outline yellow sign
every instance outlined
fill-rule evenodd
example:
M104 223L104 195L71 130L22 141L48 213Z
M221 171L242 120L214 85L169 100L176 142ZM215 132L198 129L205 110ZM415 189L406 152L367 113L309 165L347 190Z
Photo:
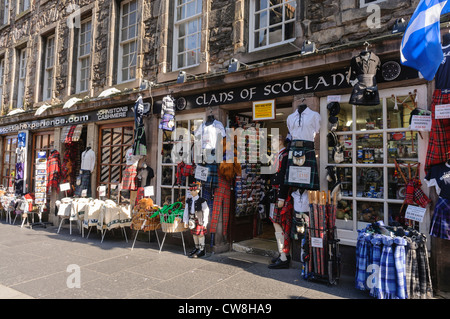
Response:
M253 102L253 120L255 121L266 120L270 120L275 119L275 100L267 100L263 101Z

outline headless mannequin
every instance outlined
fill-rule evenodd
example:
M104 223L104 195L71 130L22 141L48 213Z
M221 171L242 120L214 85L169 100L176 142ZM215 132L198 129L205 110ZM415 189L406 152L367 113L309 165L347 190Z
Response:
M209 115L206 120L205 125L210 126L208 125L212 125L215 120L215 119L214 115Z
M300 104L297 109L299 114L301 114L307 107L307 105L305 104Z

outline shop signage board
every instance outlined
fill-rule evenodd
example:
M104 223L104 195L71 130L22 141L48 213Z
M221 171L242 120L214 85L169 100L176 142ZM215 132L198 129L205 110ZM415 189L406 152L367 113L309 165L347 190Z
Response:
M109 108L98 110L96 110L84 113L65 115L52 118L23 122L0 127L0 134L4 134L17 132L21 130L33 130L57 127L69 125L73 125L117 119L129 118L133 118L134 116L133 108L129 106L120 106L118 107Z
M275 110L275 100L263 100L265 101L261 101L253 102L253 121L271 120L275 119L276 115Z

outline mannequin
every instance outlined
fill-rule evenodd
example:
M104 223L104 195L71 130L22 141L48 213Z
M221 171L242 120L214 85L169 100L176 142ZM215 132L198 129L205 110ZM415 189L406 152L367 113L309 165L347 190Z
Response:
M194 241L195 247L188 255L189 258L200 258L205 256L205 236L207 231L207 227L209 215L209 209L205 199L199 196L200 188L200 183L192 183L189 189L191 197L187 198L184 212L183 216L183 220L185 227L189 227Z
M82 191L86 189L86 197L92 197L91 184L91 174L95 166L95 162L96 158L95 153L89 145L81 155L81 165L80 176L81 182L76 188L75 195L80 196L82 195Z
M349 103L356 105L376 105L380 104L379 96L376 79L377 74L381 68L381 61L377 55L370 51L369 52L366 46L366 49L360 52L360 54L352 58L349 73L349 81L353 86L353 91L351 95Z
M276 166L276 173L271 178L271 184L276 193L275 198L275 203L272 204L273 208L271 208L270 219L273 222L279 255L277 258L272 259L271 263L268 267L271 269L278 269L289 268L291 258L290 255L290 228L292 217L292 205L290 197L288 194L289 188L284 182L284 177L286 170L288 156L284 137L280 135L278 141L280 146L282 146L274 163Z
M314 140L316 135L320 130L321 117L319 113L312 110L306 105L302 104L287 118L287 126L292 139L289 146L287 170L285 177L285 183L290 186L314 190L319 189L319 182L317 164L315 153ZM303 177L300 179L296 178L299 174L300 169Z

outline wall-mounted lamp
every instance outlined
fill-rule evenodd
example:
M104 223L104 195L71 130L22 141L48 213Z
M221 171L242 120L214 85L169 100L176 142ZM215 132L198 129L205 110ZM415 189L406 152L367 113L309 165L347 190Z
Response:
M310 41L311 40L305 40L303 43L303 45L301 51L301 55L305 55L314 53L316 52L316 48L315 43Z
M154 86L154 82L144 79L141 83L139 89L141 90L145 90L149 89L152 86Z
M400 18L398 19L397 19L393 27L392 34L403 32L406 30L407 24L406 20L404 18Z
M242 62L241 62L235 58L232 58L228 67L228 73L230 73L235 72L239 70L241 64L247 67L248 67L248 65Z
M187 79L188 74L189 75L193 77L195 80L196 78L196 76L185 72L186 71L180 71L178 76L177 78L177 82L178 84L185 83Z

